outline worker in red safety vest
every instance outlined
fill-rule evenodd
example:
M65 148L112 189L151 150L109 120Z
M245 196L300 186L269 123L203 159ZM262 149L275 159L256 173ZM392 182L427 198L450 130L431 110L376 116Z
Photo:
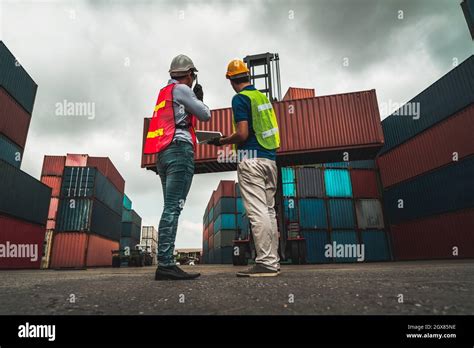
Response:
M169 72L171 77L166 86L160 90L158 98L145 140L144 153L149 154L157 153L157 160L156 167L162 183L164 206L159 225L158 240L158 267L155 274L155 280L174 280L193 279L199 277L200 273L186 273L175 264L174 255L175 242L179 216L183 208L191 185L194 172L194 148L196 144L195 130L196 120L209 121L210 117L210 110L203 102L203 89L198 83L191 89L197 78L196 72L198 71L189 57L181 54L172 60Z

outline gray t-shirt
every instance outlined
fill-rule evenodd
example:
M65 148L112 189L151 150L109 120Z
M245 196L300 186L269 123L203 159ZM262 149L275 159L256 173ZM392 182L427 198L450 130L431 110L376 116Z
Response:
M170 79L167 84L176 83L173 92L173 98L174 106L175 124L178 125L185 126L191 122L188 114L194 114L200 121L209 121L211 116L210 109L202 101L198 100L195 94L191 88L184 84L177 83L178 81ZM176 128L174 140L186 141L192 144L192 139L188 129Z

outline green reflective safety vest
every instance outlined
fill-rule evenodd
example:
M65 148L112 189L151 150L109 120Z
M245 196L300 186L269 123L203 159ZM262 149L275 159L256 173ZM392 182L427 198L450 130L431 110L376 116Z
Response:
M251 100L251 113L253 129L258 143L264 148L268 150L276 149L280 147L280 139L277 120L273 107L266 95L257 90L241 90L240 94L246 95ZM233 118L234 126L235 130L235 121Z

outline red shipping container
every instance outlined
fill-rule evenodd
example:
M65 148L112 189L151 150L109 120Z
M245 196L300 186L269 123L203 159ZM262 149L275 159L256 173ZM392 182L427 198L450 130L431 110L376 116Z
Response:
M64 169L66 157L64 156L55 156L45 155L44 158L41 176L62 176Z
M214 224L211 220L209 223L208 230L209 240L214 234Z
M3 87L0 87L0 132L10 139L13 142L23 149L24 149L26 141L31 118L31 117L9 94Z
M474 142L472 139L474 132L474 104L473 104L442 122L425 131L390 151L377 158L377 163L380 168L381 177L384 188L386 188L424 173L442 166L453 163L453 153L457 153L459 160L470 155L474 154Z
M108 157L93 157L89 156L87 160L87 166L97 167L100 172L110 180L119 191L119 192L124 193L125 181L121 175Z
M42 176L41 178L41 182L45 184L52 189L51 197L59 197L60 195L62 177L58 176Z
M56 220L49 220L48 218L46 225L46 230L54 230L55 228Z
M59 198L51 198L50 202L48 215L48 219L53 220L57 219L56 218L58 208L59 204Z
M223 197L235 197L235 181L227 180L221 180L217 188L213 193L213 199L214 203L218 202L219 199Z
M469 258L474 257L474 209L467 210L434 216L428 218L406 222L401 224L391 226L391 232L394 255L396 260L448 259ZM453 247L458 247L458 256L453 256Z
M56 269L61 268L80 268L104 266L112 266L112 250L119 250L119 242L109 240L97 235L78 232L72 232L70 233L55 233L51 255L50 268Z
M306 88L301 88L289 87L282 100L284 101L291 100L310 98L315 97L315 91L314 89Z
M206 241L209 239L209 229L208 227L204 227L203 230L203 240Z
M352 185L353 197L356 198L380 198L380 191L378 185L377 176L377 172L373 170L368 170L354 169L350 171Z
M82 167L88 166L87 165L88 155L86 154L67 154L66 159L65 166Z
M34 224L10 217L2 215L0 215L0 269L39 269L41 264L43 243L45 236L45 230L44 226Z
M373 158L383 145L383 135L375 90L366 91L279 102L273 103L279 125L281 145L277 153L277 161L283 165L294 165L341 161L343 152L348 152L351 160L356 160ZM231 154L231 146L216 147L211 145L197 145L195 156L195 173L202 173L235 170L237 164L225 162L225 158ZM208 131L219 131L227 135L232 133L232 112L231 108L212 110L210 122L197 122L197 129ZM156 155L142 155L142 167L155 170ZM143 141L148 131L149 118L144 120Z

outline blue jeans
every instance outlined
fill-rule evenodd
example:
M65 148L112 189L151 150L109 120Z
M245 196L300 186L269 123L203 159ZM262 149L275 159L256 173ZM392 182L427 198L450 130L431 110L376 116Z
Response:
M193 145L187 142L179 141L174 141L164 150L158 154L157 164L157 171L161 179L164 199L164 206L159 225L158 250L158 262L160 266L170 266L175 265L173 254L175 246L175 242L179 216L184 206L185 201L191 185L194 172L194 152Z

